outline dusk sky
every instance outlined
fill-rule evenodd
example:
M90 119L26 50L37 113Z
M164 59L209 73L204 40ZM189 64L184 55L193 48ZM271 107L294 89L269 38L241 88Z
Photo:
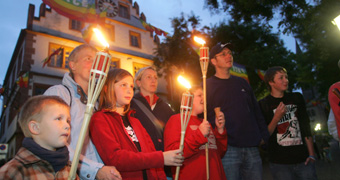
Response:
M170 1L166 0L136 0L140 7L140 12L144 12L148 22L154 26L172 34L170 18L179 17L181 12L185 13L187 15L191 14L191 11L202 19L201 24L209 26L226 20L228 17L223 13L212 15L207 8L204 8L204 0L174 0ZM3 83L7 70L12 55L21 30L26 28L28 9L30 3L35 5L35 16L37 16L42 0L23 0L19 1L8 1L1 6L0 7L0 17L1 21L0 26L0 54L1 58L0 71L0 85ZM285 36L280 36L285 42L285 46L291 51L295 52L295 42L293 38ZM273 23L274 27L278 23Z

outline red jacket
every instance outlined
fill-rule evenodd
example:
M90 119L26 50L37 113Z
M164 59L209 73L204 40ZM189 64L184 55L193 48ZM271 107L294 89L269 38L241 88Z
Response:
M131 139L126 130L121 117L118 113L103 110L93 114L90 124L90 135L95 146L99 154L105 165L111 166L115 166L124 180L142 180L143 178L142 170L146 169L148 178L150 180L167 179L163 169L164 165L164 161L163 152L157 150L156 152L152 141L148 134L141 124L138 119L130 116L131 110L128 114L128 119L139 141L142 152L139 152L133 141Z
M188 180L186 179L202 180L206 179L206 164L205 147L205 143L207 143L207 137L206 139L198 128L201 123L202 123L202 119L200 119L196 116L191 116L185 134L183 154L185 158L183 165L180 169L179 179ZM219 134L216 128L209 136L209 157L210 179L215 180L225 180L226 178L224 170L222 164L221 159L224 155L227 149L227 135L226 130L221 134ZM167 123L165 129L164 134L164 138L165 150L171 150L178 149L180 144L181 129L181 125L180 114L176 114L171 117ZM173 178L175 177L176 167L172 167Z
M340 140L340 105L340 99L331 91L336 88L340 91L340 82L336 82L338 83L334 83L330 88L328 94L328 98L331 108L333 111L336 122L337 130L339 138Z

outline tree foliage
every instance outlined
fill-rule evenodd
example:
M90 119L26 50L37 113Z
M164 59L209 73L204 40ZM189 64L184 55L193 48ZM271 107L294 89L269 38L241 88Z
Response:
M285 48L282 40L280 40L278 34L273 34L270 29L270 26L264 26L258 23L250 22L241 24L236 21L229 21L228 24L224 23L221 23L212 27L204 27L198 30L200 19L193 14L187 17L182 14L181 17L172 18L173 29L174 33L171 37L167 37L163 43L156 49L157 60L155 64L161 67L165 67L167 74L171 74L175 69L179 72L184 72L192 78L190 79L200 85L201 81L201 72L199 64L199 57L190 45L194 44L193 36L198 35L204 38L207 42L207 46L211 47L219 42L225 43L228 42L233 43L234 61L247 67L250 83L258 97L262 97L267 91L264 83L255 72L256 69L266 70L268 67L280 65L289 68L294 69L295 65L295 61L293 61L294 55ZM295 74L293 70L291 73L291 88L295 83ZM208 77L214 74L213 65L209 65Z
M266 88L263 82L255 72L256 68L264 71L273 66L282 66L288 69L293 69L296 65L294 59L294 55L284 47L283 41L279 39L279 35L272 33L269 26L263 26L258 23L252 22L240 24L238 21L229 21L229 25L223 23L213 28L211 32L211 37L213 44L220 42L231 42L233 45L234 61L238 63L246 66L250 83L254 90L256 95L259 97L263 96ZM290 80L290 89L294 88L296 75L294 71L289 72Z
M281 18L278 25L283 29L283 33L287 33L293 35L301 45L303 52L296 55L295 59L296 63L296 67L292 69L286 68L290 71L296 71L297 86L304 89L314 87L318 92L321 99L326 99L329 86L340 79L339 68L336 66L340 56L340 33L330 21L340 14L340 1L336 0L313 0L309 1L303 0L263 0L259 1L247 0L223 0L219 1L215 0L206 0L205 2L212 12L220 11L221 10L233 17L234 21L243 22L259 22L264 25L274 18L274 14L280 14Z
M235 21L254 22L261 22L266 25L270 20L272 20L277 11L281 15L281 19L278 25L284 27L284 33L291 31L291 27L295 27L297 22L296 19L304 14L311 6L310 4L317 0L312 0L308 3L304 0L220 0L222 1L214 0L205 0L207 7L213 12L218 12L222 11L226 13L232 17Z

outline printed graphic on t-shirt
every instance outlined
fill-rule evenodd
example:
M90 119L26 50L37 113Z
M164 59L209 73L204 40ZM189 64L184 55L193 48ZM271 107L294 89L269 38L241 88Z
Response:
M211 130L208 137L208 141L209 149L217 149L216 140L216 139L212 131ZM198 127L200 126L196 125L190 125L190 128L193 130L199 130ZM205 144L199 147L200 150L205 149Z
M286 114L282 117L278 123L277 128L278 131L277 136L277 143L282 146L289 146L300 145L304 142L302 142L300 127L296 115L297 106L293 104L289 105L286 105L286 110L287 110ZM275 113L276 109L273 109L274 113Z
M135 133L132 127L130 126L129 126L125 127L125 128L127 132L131 138L132 141L135 142L139 142Z

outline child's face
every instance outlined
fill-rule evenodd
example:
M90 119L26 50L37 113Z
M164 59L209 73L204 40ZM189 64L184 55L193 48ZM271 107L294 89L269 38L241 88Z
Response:
M273 81L269 82L270 85L272 90L278 91L282 92L287 90L288 88L288 77L287 73L286 73L282 71L278 71L275 75Z
M52 104L50 103L43 107L43 112L41 116L41 121L37 122L39 127L39 133L33 138L38 144L46 149L54 151L58 148L65 146L67 143L68 138L70 134L70 114L69 107L61 104L56 103Z
M204 104L203 93L202 89L198 89L194 92L193 107L192 114L195 115L197 115L203 112L204 110Z
M116 95L116 97L117 103L116 101L117 107L127 105L129 104L133 96L133 90L134 86L133 79L131 76L126 76L121 80L116 83L115 83L114 87Z

